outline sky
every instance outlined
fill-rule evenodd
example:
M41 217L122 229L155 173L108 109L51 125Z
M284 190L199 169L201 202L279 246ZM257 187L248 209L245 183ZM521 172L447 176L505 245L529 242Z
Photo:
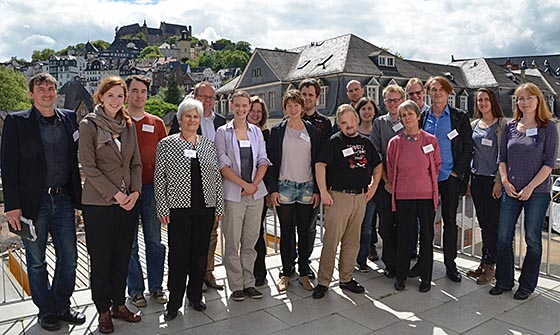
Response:
M560 53L560 0L492 0L389 0L351 1L329 0L229 0L225 1L161 0L48 0L0 0L0 63L14 57L30 60L33 50L48 48L59 50L71 45L101 39L112 43L116 27L137 23L143 25L144 19L149 27L157 28L163 22L192 26L194 36L212 41L223 37L234 41L244 40L251 43L252 47L289 49L346 34L351 33L377 46L388 48L408 59L440 63L450 63L452 54L457 59L484 57L518 56Z

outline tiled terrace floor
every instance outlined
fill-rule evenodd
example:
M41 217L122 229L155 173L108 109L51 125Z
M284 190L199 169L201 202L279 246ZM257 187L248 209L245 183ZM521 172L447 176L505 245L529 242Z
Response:
M230 291L217 291L210 289L205 295L208 308L203 314L186 307L174 321L166 322L163 318L164 307L151 301L141 310L143 321L136 324L129 324L118 320L114 322L116 334L259 334L346 334L549 334L560 334L560 281L547 278L540 278L538 290L527 300L522 302L514 300L512 291L496 298L488 294L489 286L479 286L472 280L464 277L462 283L454 283L446 279L441 254L436 252L432 288L430 292L423 294L418 292L416 280L408 280L406 290L398 292L393 289L393 281L382 276L382 263L368 263L373 270L368 273L355 273L355 278L366 287L366 293L362 295L342 292L334 281L324 299L316 300L293 279L286 294L279 294L275 287L280 265L279 255L267 257L269 287L263 289L264 298L259 300L248 299L242 302L236 302L228 298ZM64 323L61 330L54 333L45 331L37 324L36 309L30 300L0 306L0 334L97 334L97 314L88 289L74 293L74 306L85 312L88 318L85 325L70 327ZM462 258L457 261L462 273L477 266L477 260ZM220 282L225 282L225 269L220 265L215 272ZM312 267L317 271L320 248L314 250Z

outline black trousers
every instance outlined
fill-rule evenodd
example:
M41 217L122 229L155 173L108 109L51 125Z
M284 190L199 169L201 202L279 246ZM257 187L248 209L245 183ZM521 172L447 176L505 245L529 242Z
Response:
M456 218L459 201L458 189L460 181L458 178L450 175L447 180L438 182L438 186L441 198L441 207L443 223L443 241L444 263L448 271L456 271L456 267L455 260L457 256L457 236L458 232Z
M257 253L257 256L254 265L253 274L256 281L265 280L267 273L266 264L265 262L267 249L265 237L266 236L265 227L266 213L267 215L268 208L266 205L266 197L263 197L263 210L261 216L261 226L258 238L254 248Z
M91 286L92 298L99 313L106 312L112 306L124 305L125 301L126 280L136 226L139 218L138 205L129 212L117 205L105 206L83 205L83 214L85 225L88 252L90 256L91 270Z
M309 238L309 231L313 210L313 204L304 205L304 204L295 203L293 204L284 204L276 207L281 229L280 249L283 268L282 271L283 275L290 276L290 269L294 266L293 249L293 242L296 226L298 237L298 268L300 276L305 276L309 274L310 270L308 259L310 255Z
M432 199L420 199L416 200L397 200L396 204L398 223L397 227L398 235L398 240L396 270L396 277L399 281L407 278L410 266L410 260L412 252L410 246L416 239L416 234L418 223L420 223L420 257L417 263L420 271L420 277L423 282L430 282L432 277L433 261L433 253L434 223L435 211Z
M494 177L477 175L473 174L471 177L471 193L477 216L482 233L482 259L485 264L496 264L497 255L498 223L500 208L500 202L501 198L494 199L492 193L494 182Z
M384 189L385 183L381 182L376 193L375 198L379 213L379 234L383 240L382 249L382 260L385 265L386 269L395 270L396 266L397 240L397 215L392 211L391 194Z
M168 263L168 278L169 300L167 307L168 310L177 311L183 304L183 300L186 290L188 301L197 302L202 299L202 287L204 278L206 271L210 237L214 223L214 209L196 212L188 208L184 209L170 209L170 222L168 228L168 242L169 246ZM187 279L187 274L189 278L188 283L185 287Z

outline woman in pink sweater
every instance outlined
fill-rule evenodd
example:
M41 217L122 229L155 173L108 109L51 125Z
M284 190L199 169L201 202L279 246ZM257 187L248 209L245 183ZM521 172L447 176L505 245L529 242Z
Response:
M389 142L387 152L387 170L388 176L393 186L392 201L392 210L396 212L398 221L397 228L398 241L397 246L395 289L399 291L405 289L405 283L410 267L411 246L414 242L415 227L420 221L420 258L418 262L420 273L421 283L419 288L420 292L426 292L430 290L433 264L433 256L432 245L434 233L433 228L433 222L438 199L438 183L437 179L441 163L441 159L437 138L419 128L420 110L416 103L411 100L406 100L397 108L405 129L404 132L392 138Z

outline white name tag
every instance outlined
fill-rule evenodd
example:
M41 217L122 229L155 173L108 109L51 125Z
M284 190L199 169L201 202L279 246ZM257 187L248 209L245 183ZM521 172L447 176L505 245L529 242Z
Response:
M400 130L404 127L400 121L399 123L395 124L392 128L394 132L398 132Z
M536 136L538 135L538 131L537 128L530 128L526 130L526 136Z
M72 137L73 135L73 141L76 142L79 138L79 131L77 130L73 133Z
M154 127L153 125L143 124L142 129L143 133L144 132L154 133Z
M250 141L248 140L240 140L239 143L241 148L245 148L250 147Z
M347 157L354 154L354 152L353 148L347 148L342 150L342 153L344 157Z
M305 133L300 133L300 136L299 137L303 140L307 142L310 142L310 138L309 135L308 135Z
M490 148L493 144L493 141L489 139L483 138L481 144L485 146L490 146Z
M457 133L456 129L453 129L452 131L447 134L448 139L451 140L458 136L458 131Z
M434 148L432 144L428 144L428 145L422 147L424 153L427 154L434 151Z
M187 157L192 158L196 158L196 150L186 149L184 149L184 156Z

